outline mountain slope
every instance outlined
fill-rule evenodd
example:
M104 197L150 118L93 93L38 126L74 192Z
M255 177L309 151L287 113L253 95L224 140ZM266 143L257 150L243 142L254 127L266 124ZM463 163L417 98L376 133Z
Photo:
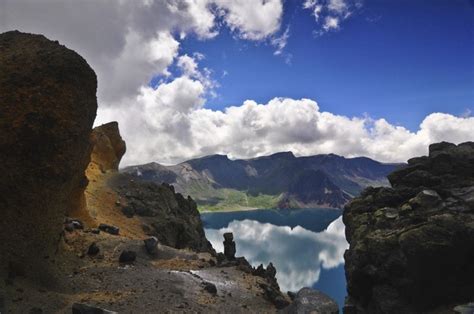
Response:
M121 171L142 179L159 183L166 183L174 185L176 190L186 195L191 195L196 201L201 209L208 210L235 210L249 208L264 208L341 207L367 186L380 186L389 185L386 176L400 165L390 164L384 164L364 157L352 158L346 158L333 154L302 157L296 157L290 152L282 152L271 155L245 160L232 160L224 155L212 155L190 160L173 166L164 166L156 163L127 167Z

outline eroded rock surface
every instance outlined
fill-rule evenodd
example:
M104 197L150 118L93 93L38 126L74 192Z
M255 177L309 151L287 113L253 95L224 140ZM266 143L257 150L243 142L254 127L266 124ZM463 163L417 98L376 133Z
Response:
M345 264L349 295L347 313L413 313L452 309L455 305L474 301L474 143L468 142L462 144L438 143L430 146L429 156L410 159L407 167L388 175L393 188L370 188L365 190L360 197L353 200L345 209L343 217L346 228L346 236L351 248L345 254Z
M97 109L96 92L97 80L94 72L83 58L73 51L42 36L22 33L16 31L0 34L0 171L2 178L0 182L0 210L2 215L0 221L0 273L6 272L47 277L45 269L48 260L54 257L60 237L64 216L70 207L79 206L77 197L73 197L76 190L82 190L88 182L83 175L89 161L90 147L89 137Z
M149 236L155 236L160 243L179 249L187 248L203 252L208 252L213 251L211 244L205 237L204 231L196 203L189 197L186 198L179 193L175 193L173 186L165 184L159 185L152 182L148 182L142 181L127 174L117 174L109 180L110 185L124 201L120 206L124 216L137 218L141 222L144 233Z

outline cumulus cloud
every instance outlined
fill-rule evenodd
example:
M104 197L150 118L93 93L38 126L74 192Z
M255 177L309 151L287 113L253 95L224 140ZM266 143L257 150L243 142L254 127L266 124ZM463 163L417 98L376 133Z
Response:
M235 0L231 1L227 0L215 0L216 5L220 8L220 13L224 18L225 23L243 39L256 40L261 40L267 38L279 30L280 26L281 18L283 11L283 4L281 0L254 0L250 1L246 0Z
M415 132L381 119L374 121L367 117L346 117L321 110L314 100L304 99L274 98L263 105L249 99L239 106L227 107L223 112L205 108L206 98L214 96L218 83L212 77L212 70L198 66L204 56L196 52L180 53L180 43L186 36L193 35L202 40L210 40L216 36L223 25L227 25L236 36L245 40L266 41L276 48L275 54L290 60L292 55L283 52L289 36L289 28L280 34L283 0L228 1L224 0L192 0L82 1L64 0L60 6L55 0L17 0L1 3L0 31L15 29L28 32L41 33L70 47L86 58L98 75L98 91L99 109L96 124L117 120L129 148L121 166L153 161L174 163L209 154L222 153L234 158L245 158L291 150L298 155L309 155L321 153L335 153L350 157L364 155L383 161L404 161L408 158L425 153L428 144L442 140L459 142L473 139L474 118L468 116L456 117L448 114L434 113L426 117ZM355 0L305 0L304 8L311 10L324 32L339 29L341 23L361 5ZM149 87L150 78L160 78L158 86ZM181 73L173 75L169 69L174 64Z
M347 19L355 12L362 7L362 0L305 0L303 4L303 8L311 11L319 27L314 32L315 36L320 36L330 31L339 31L341 22Z
M139 97L133 101L134 105L120 111L101 108L100 123L118 119L129 148L122 165L127 165L155 161L171 164L183 161L190 158L217 153L227 154L232 158L248 158L283 151L292 151L297 155L310 155L322 153L336 153L347 157L366 156L385 162L402 162L414 156L426 154L429 143L445 140L457 143L474 139L474 117L458 117L443 113L432 113L425 118L415 133L402 126L393 125L384 119L373 120L369 117L349 117L322 111L314 100L306 99L275 98L263 105L251 100L245 101L242 105L228 107L223 111L210 110L204 107L204 86L200 81L186 77L161 85L157 89L143 88ZM186 90L183 96L179 95L181 90Z
M219 0L150 0L118 1L114 0L86 1L63 0L60 5L54 0L14 0L0 3L1 9L0 32L15 29L27 32L40 33L65 45L81 54L91 65L97 73L99 85L98 93L100 106L117 106L126 104L125 99L134 99L153 77L160 75L164 77L171 75L168 69L176 60L179 55L180 41L191 34L204 41L217 36L221 22L231 28L238 37L249 40L265 40L278 31L283 10L282 0L235 1ZM203 69L200 73L208 71Z
M322 269L330 269L342 265L344 261L343 255L348 246L345 237L345 228L341 217L333 221L323 232L313 232L299 226L292 228L285 226L278 226L267 223L261 223L253 220L233 221L225 228L217 229L206 229L206 236L218 252L224 251L222 241L224 232L233 232L237 250L237 256L245 256L254 267L260 264L268 265L271 261L277 269L277 280L283 291L296 291L303 287L312 286L318 281Z

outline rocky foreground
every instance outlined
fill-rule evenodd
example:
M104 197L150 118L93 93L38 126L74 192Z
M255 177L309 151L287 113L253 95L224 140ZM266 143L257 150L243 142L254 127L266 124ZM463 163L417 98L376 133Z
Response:
M457 145L443 142L429 146L429 156L410 159L407 167L392 173L388 178L393 188L370 188L365 190L360 197L353 200L345 209L343 219L346 226L346 237L351 246L344 256L349 297L345 310L346 313L455 313L474 313L474 305L463 304L474 301L474 142L469 142Z
M243 257L237 259L232 234L225 234L225 252L216 254L205 237L195 201L175 192L172 186L144 182L118 172L117 167L127 147L119 134L117 123L110 123L91 130L96 110L96 76L84 59L74 52L39 35L9 32L0 35L0 170L2 176L0 183L0 313L139 313L188 312L273 313L279 310L288 313L315 311L319 313L338 313L337 305L325 295L309 289L288 295L282 293L275 278L276 270L273 266L252 268Z

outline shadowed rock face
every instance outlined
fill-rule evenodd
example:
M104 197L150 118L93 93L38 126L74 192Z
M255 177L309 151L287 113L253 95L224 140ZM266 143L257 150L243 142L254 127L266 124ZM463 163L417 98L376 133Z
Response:
M351 248L345 254L348 288L350 309L357 312L409 313L451 309L456 305L474 300L474 143L468 142L462 144L438 143L430 146L429 156L410 159L407 167L394 172L388 176L393 188L370 188L365 190L360 197L353 200L345 209L343 217L346 228L346 236Z
M65 213L70 207L79 205L70 202L77 190L82 190L88 182L83 173L88 163L91 149L89 138L97 107L96 94L97 79L94 72L83 58L73 51L40 35L34 35L17 32L8 32L0 35L0 169L2 176L0 182L0 253L0 274L6 271L19 273L45 275L43 268L47 260L53 258L60 236L62 223Z

